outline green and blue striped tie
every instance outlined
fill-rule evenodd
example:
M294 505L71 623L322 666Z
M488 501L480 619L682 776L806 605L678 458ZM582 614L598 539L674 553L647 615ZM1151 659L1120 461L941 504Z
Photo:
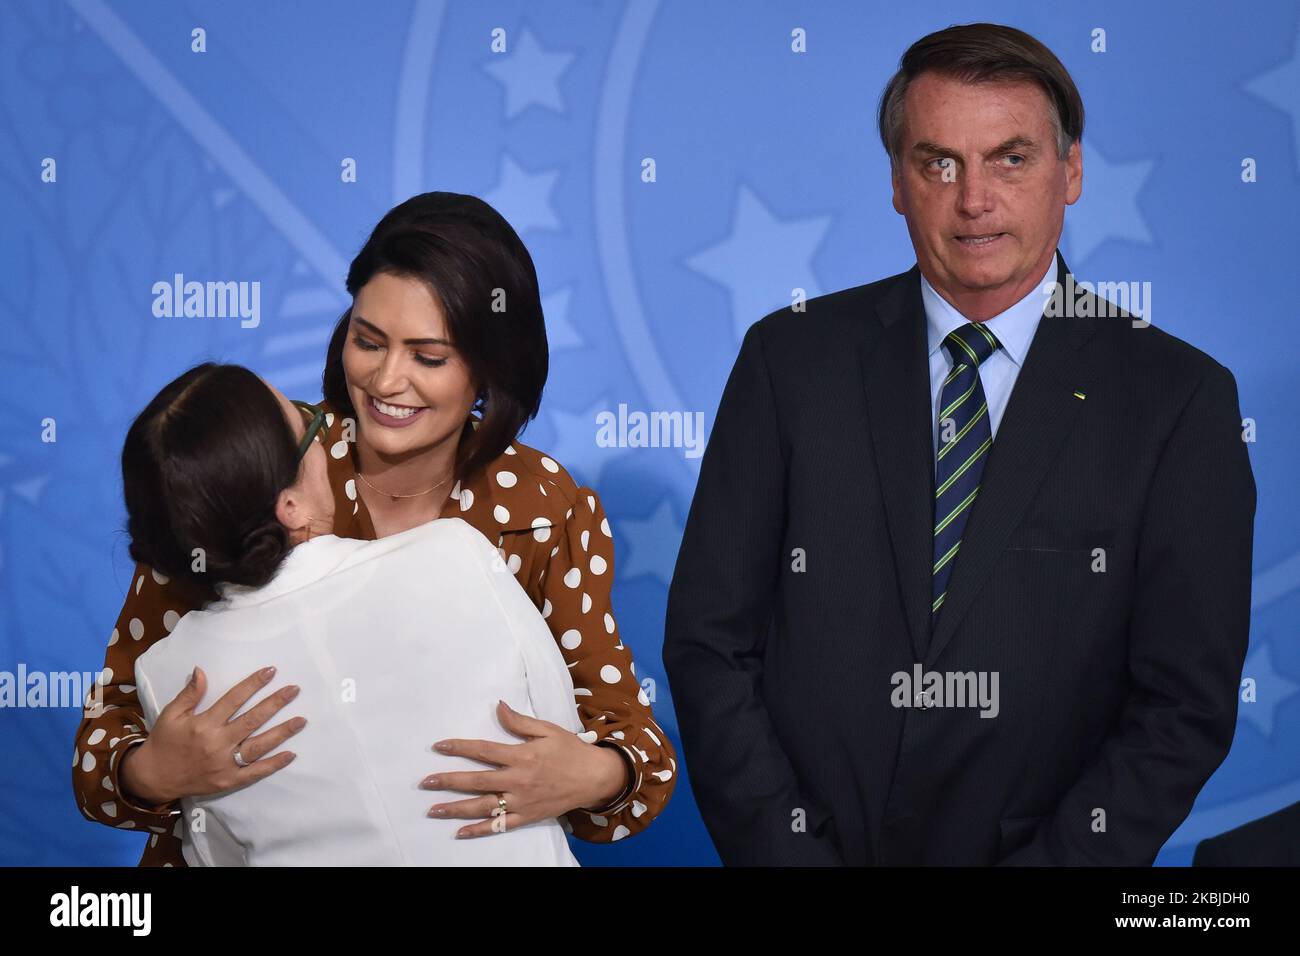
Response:
M943 345L954 363L941 389L935 486L932 610L932 628L942 607L968 515L979 492L981 474L992 444L992 433L987 404L979 373L979 366L1000 346L993 334L977 323L969 322L945 336Z

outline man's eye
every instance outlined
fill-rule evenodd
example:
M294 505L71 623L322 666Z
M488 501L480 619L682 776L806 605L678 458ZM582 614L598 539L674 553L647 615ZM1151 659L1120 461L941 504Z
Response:
M1023 165L1024 161L1024 157L1017 154L1008 154L1004 159L1013 160L1013 159L1018 161L1012 165L1016 166Z

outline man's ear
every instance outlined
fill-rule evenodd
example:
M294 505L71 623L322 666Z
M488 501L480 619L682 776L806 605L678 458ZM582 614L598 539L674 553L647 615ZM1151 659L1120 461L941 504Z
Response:
M1083 173L1082 161L1081 142L1076 140L1071 146L1067 154L1066 163L1066 173L1067 177L1065 201L1067 205L1074 204L1080 197L1082 189Z
M891 162L891 184L893 192L892 199L893 208L900 215L906 215L905 210L905 205L902 196L902 190L901 177L897 166Z

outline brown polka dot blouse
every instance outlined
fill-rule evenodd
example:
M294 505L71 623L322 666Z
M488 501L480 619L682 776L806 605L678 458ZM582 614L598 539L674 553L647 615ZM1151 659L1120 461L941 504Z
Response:
M506 563L547 622L571 672L578 714L588 742L619 748L632 770L627 788L607 807L595 812L574 809L565 818L574 835L590 842L613 842L642 831L666 805L674 787L677 767L672 745L656 721L636 675L631 652L622 640L612 611L613 539L598 494L577 484L556 461L516 441L474 480L452 488L440 516L463 518L499 548ZM145 741L145 728L133 680L135 658L171 631L184 614L199 607L200 597L188 586L138 563L107 648L103 676L103 702L87 708L77 733L72 772L77 805L86 818L106 825L149 833L140 866L182 866L180 802L146 807L122 794L117 772L126 749ZM371 541L377 537L365 504L357 491L355 446L343 437L345 420L326 402L327 422L322 433L336 505L335 535Z

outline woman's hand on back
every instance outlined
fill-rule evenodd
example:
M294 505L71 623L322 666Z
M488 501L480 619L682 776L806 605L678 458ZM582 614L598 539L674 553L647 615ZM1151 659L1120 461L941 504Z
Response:
M297 755L288 751L265 757L306 725L304 717L291 718L256 736L251 736L298 695L298 686L288 686L271 695L237 718L233 715L274 676L274 667L265 668L240 681L204 712L194 711L206 691L206 674L196 666L189 682L161 712L145 742L131 748L123 756L119 780L128 794L153 804L169 803L183 797L209 795L255 782L287 766ZM233 758L236 748L247 766L241 767Z
M476 819L481 822L460 829L458 837L482 836L522 826L539 820L559 817L576 808L601 805L615 798L626 787L628 772L626 760L617 750L588 743L558 724L521 714L502 702L497 708L502 727L526 740L521 744L507 744L477 739L449 739L434 745L440 753L457 755L498 767L494 770L442 772L422 780L421 788L487 794L433 807L428 811L431 817ZM506 799L506 814L499 815L498 793Z

